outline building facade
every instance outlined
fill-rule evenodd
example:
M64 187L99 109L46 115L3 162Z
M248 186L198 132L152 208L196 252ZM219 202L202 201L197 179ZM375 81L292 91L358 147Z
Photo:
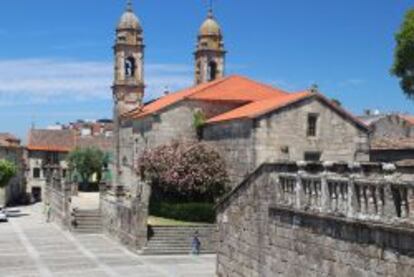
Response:
M259 166L266 162L299 160L318 161L335 161L356 162L369 160L369 131L366 125L346 111L333 103L314 89L297 92L289 92L237 75L225 76L225 58L224 39L221 28L211 10L199 30L194 58L194 73L195 85L177 92L167 94L146 104L142 100L145 93L143 28L130 3L117 25L114 51L115 58L113 91L114 99L114 161L112 168L112 181L101 196L101 212L104 219L104 231L135 250L144 248L147 240L147 222L150 187L137 175L138 161L143 151L176 141L201 142L217 150L224 159L231 181L231 187L234 187ZM203 121L201 125L194 124L197 115L202 115Z
M77 148L91 148L95 147L107 153L112 153L112 137L108 137L104 134L100 134L95 136L89 135L83 135L76 129L60 129L56 130L44 129L31 129L28 136L28 142L27 149L28 153L27 164L28 168L26 174L28 184L27 187L27 193L30 197L32 201L42 201L44 195L47 176L45 166L56 166L62 169L62 177L66 178L68 171L68 164L66 160L68 153Z
M292 93L237 75L225 76L225 53L222 31L211 10L207 18L202 24L197 37L197 46L194 57L195 71L195 86L162 97L146 105L142 105L143 87L135 85L144 83L142 71L143 65L142 60L138 61L137 75L132 75L128 90L136 96L135 102L127 105L121 96L126 88L117 86L124 76L118 72L128 72L129 58L115 51L115 79L114 83L115 107L114 120L116 124L116 160L117 184L133 189L137 181L136 171L137 161L142 151L175 141L201 141L217 149L226 161L227 167L233 187L261 163L284 160L343 161L369 161L369 139L367 126L363 123L313 89ZM140 39L138 45L142 45L142 28L136 16L129 15L133 9L129 7L121 19L119 26L129 25L131 29L123 36L139 34ZM196 113L201 113L206 121L202 128L194 127L194 120ZM123 47L131 47L143 55L141 46L134 45L135 39L132 44ZM119 48L119 30L118 26L115 50Z

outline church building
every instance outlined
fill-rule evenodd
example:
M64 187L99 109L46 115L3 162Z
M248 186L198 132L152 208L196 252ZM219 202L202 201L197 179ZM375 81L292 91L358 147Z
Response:
M114 182L128 190L134 190L134 186L138 181L135 172L137 160L144 150L175 141L201 141L215 148L225 160L228 172L234 187L248 174L265 162L286 161L369 161L369 130L367 126L345 110L314 89L308 89L297 92L290 92L237 75L226 75L226 52L222 30L211 9L197 34L197 44L194 54L194 86L165 95L147 104L143 104L143 96L152 92L145 91L144 64L144 45L143 28L130 3L118 24L114 49L115 61L115 69L113 89L114 104L115 140ZM194 124L195 114L202 114L206 120L200 130Z

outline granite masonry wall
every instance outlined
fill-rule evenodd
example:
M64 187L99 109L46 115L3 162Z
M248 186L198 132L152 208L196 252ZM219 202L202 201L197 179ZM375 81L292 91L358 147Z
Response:
M219 124L207 125L203 131L203 141L209 144L221 154L226 163L226 167L230 180L231 186L233 187L239 183L253 171L256 167L256 163L254 147L255 144L252 132L254 132L253 126L253 122L249 120L241 120L237 121L226 122Z
M50 204L50 210L51 214L50 219L54 222L58 223L62 227L66 229L70 229L71 218L70 205L70 200L72 193L72 184L65 181L62 177L62 168L58 166L48 166L44 166L46 179L46 183L44 187L44 197L43 201L44 205Z
M121 186L109 186L101 187L100 198L100 208L104 233L115 239L129 248L133 251L138 251L145 247L147 242L147 223L150 189L151 188L144 183L136 183L135 195Z
M340 115L317 99L309 99L254 120L247 119L206 125L203 131L203 141L210 144L222 154L226 161L231 181L232 187L237 185L256 168L265 162L288 161L304 160L306 152L320 152L320 160L353 161L369 161L369 135L367 130L357 126L348 119ZM317 125L316 136L312 137L307 136L308 114L317 115Z
M396 167L390 164L356 163L347 164L319 163L302 163L265 164L260 167L226 197L218 206L219 240L217 263L217 276L228 276L367 276L411 276L414 269L414 167Z
M378 120L371 125L372 131L371 135L373 139L390 138L395 138L414 137L414 127L399 115L395 114L396 115L388 115Z
M334 110L328 107L318 99L312 98L295 104L267 115L258 119L254 133L255 137L256 167L265 162L273 162L283 160L298 161L305 160L305 152L317 152L321 154L320 160L327 161L369 161L369 140L367 131L357 126L348 119L340 115ZM317 116L317 121L316 136L307 136L309 114Z

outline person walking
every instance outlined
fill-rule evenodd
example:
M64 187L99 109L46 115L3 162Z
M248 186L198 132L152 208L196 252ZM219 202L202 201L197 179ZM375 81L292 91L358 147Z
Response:
M193 236L192 243L192 254L195 255L199 255L200 253L201 243L198 236L199 236L198 230L197 232L196 230Z
M48 223L50 222L51 214L51 208L49 203L47 203L45 207L46 222Z

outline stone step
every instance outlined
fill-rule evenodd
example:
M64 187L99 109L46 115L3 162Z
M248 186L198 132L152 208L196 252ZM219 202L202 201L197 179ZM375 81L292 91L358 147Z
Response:
M74 210L74 220L75 218L77 225L72 229L76 233L89 234L93 234L102 233L103 228L102 223L102 218L99 210Z
M191 254L191 249L143 249L142 254L143 255L174 255ZM200 253L201 255L206 254L213 254L217 252L215 251L205 250L201 250Z
M197 231L199 235L198 236L201 242L202 252L200 253L210 254L216 252L216 237L217 229L216 225L202 225L198 226L149 226L150 237L146 247L143 251L143 255L158 255L189 254L191 251L191 244L194 233Z

